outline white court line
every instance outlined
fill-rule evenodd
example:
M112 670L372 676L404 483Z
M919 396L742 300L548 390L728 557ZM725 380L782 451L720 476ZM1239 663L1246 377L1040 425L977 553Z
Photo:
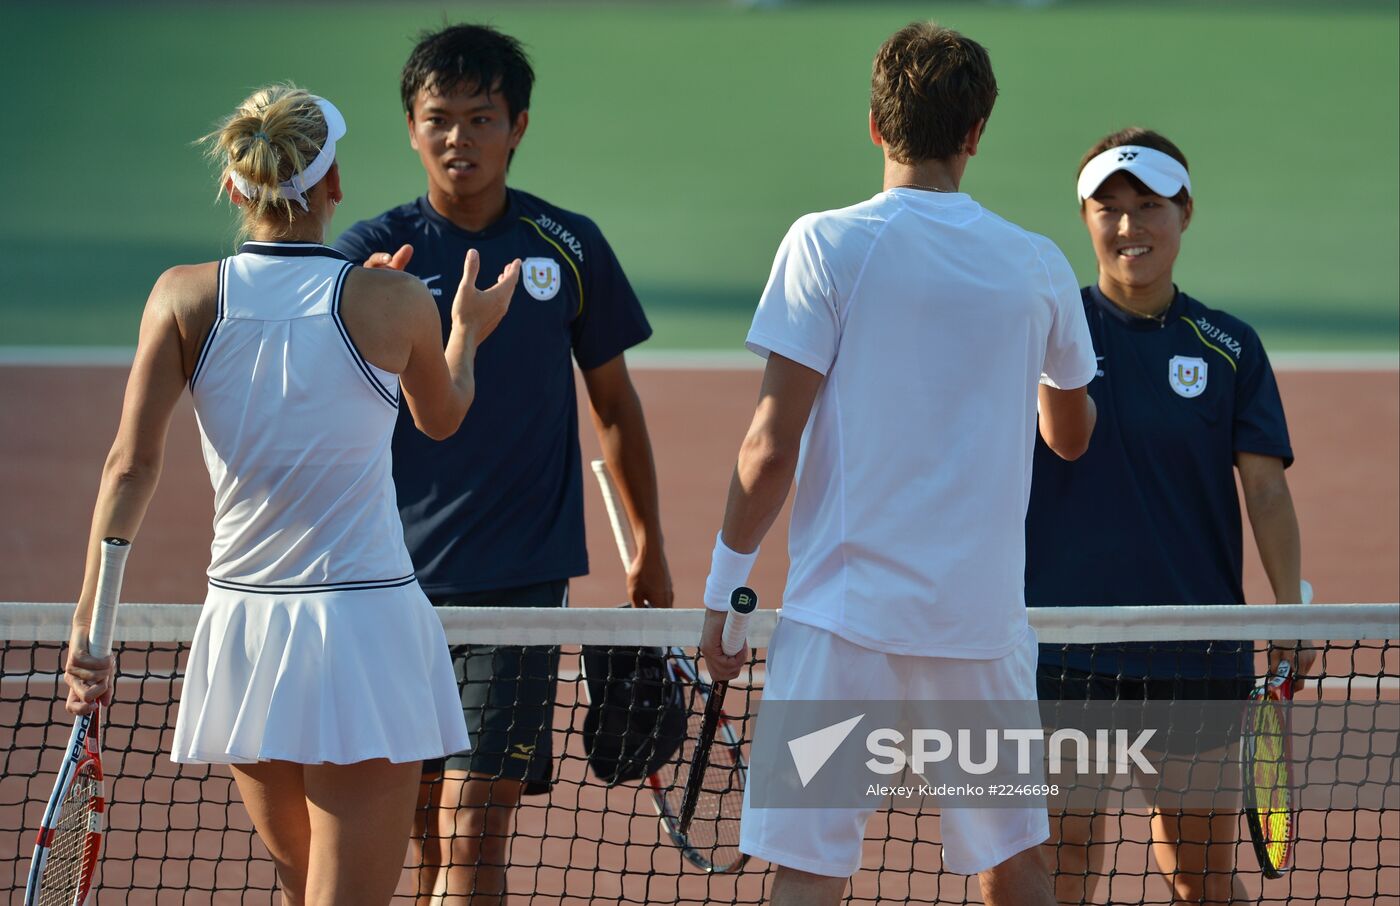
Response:
M641 370L760 370L766 361L756 354L745 349L683 350L659 350L639 350L627 353L627 362L630 368Z
M0 346L0 366L77 367L126 367L131 364L135 347L107 346Z
M1286 372L1384 372L1400 370L1400 352L1319 352L1300 351L1271 354L1270 358L1275 370Z
M110 346L0 346L0 367L124 367L130 365L134 351L132 347ZM1270 357L1275 369L1282 372L1400 372L1400 351L1347 352L1343 351L1299 351L1277 353ZM627 353L628 365L637 370L759 370L764 360L744 349L690 350L643 350Z

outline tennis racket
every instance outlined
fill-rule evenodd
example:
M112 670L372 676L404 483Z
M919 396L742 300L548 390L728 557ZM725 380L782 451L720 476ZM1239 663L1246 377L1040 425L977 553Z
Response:
M705 782L728 684L725 680L713 683L705 709L690 771L686 783L677 829L682 835L688 832L696 813L702 792L710 789ZM748 621L757 606L757 595L750 589L741 585L732 592L729 613L726 618L720 646L726 655L737 655L745 645Z
M1266 878L1279 878L1291 866L1296 832L1296 815L1293 805L1293 782L1291 759L1291 730L1288 703L1292 700L1294 683L1290 661L1282 660L1272 675L1252 692L1244 720L1241 754L1244 791L1244 811L1254 849L1263 874Z
M76 718L55 785L44 811L27 882L23 906L83 906L89 895L100 850L105 806L103 776L100 758L100 709ZM117 538L106 538L102 543L97 590L89 632L89 652L98 657L110 655L118 598L130 542Z
M689 688L689 715L686 739L677 757L646 778L663 830L692 865L712 874L738 872L749 858L738 850L740 816L748 766L742 751L742 738L722 712L717 716L703 789L690 825L684 832L679 828L685 787L680 772L681 765L695 765L696 746L701 735L703 716L712 700L721 701L702 677L695 662L680 645L666 648L667 667L673 679ZM606 463L597 459L590 464L600 486L606 510L624 569L629 569L634 558L631 532Z

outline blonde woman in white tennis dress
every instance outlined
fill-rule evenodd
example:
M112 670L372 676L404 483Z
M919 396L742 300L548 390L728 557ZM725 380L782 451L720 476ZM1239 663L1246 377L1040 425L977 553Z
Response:
M390 901L402 866L423 761L469 747L443 629L415 580L404 542L390 472L390 439L400 403L407 403L419 428L439 440L455 432L474 397L473 361L476 349L504 315L519 276L514 261L490 290L476 291L477 256L469 254L445 351L435 302L419 280L397 271L359 269L321 242L343 193L334 145L345 133L345 121L330 102L286 85L253 93L209 138L222 167L221 187L241 210L249 241L223 261L172 268L159 278L147 303L117 438L105 465L92 530L82 601L91 602L98 540L109 535L134 538L158 480L170 416L183 390L190 387L215 496L215 530L207 596L188 661L172 752L174 761L229 764L260 836L275 860L287 904L382 904ZM86 654L87 607L79 606L68 673L70 708L111 696L111 663Z

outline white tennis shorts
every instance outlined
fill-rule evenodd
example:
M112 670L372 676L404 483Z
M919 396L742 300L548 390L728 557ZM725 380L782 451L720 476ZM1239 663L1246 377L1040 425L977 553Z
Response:
M890 654L856 645L824 629L785 619L779 622L769 646L763 700L1035 700L1038 645L1033 629L1016 649L1001 658L980 660ZM815 874L836 877L851 876L860 868L865 828L875 808L754 808L746 787L740 834L740 851L776 864ZM977 874L1049 839L1047 810L1043 808L945 808L940 814L944 867L958 874Z

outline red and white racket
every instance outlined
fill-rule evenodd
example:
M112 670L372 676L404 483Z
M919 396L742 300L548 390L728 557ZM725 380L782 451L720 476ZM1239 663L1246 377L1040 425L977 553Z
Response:
M100 708L76 719L54 788L44 811L27 882L24 906L82 906L88 899L100 850L106 802L100 758ZM89 632L89 653L105 658L111 651L116 610L129 542L116 537L103 540L96 597Z

